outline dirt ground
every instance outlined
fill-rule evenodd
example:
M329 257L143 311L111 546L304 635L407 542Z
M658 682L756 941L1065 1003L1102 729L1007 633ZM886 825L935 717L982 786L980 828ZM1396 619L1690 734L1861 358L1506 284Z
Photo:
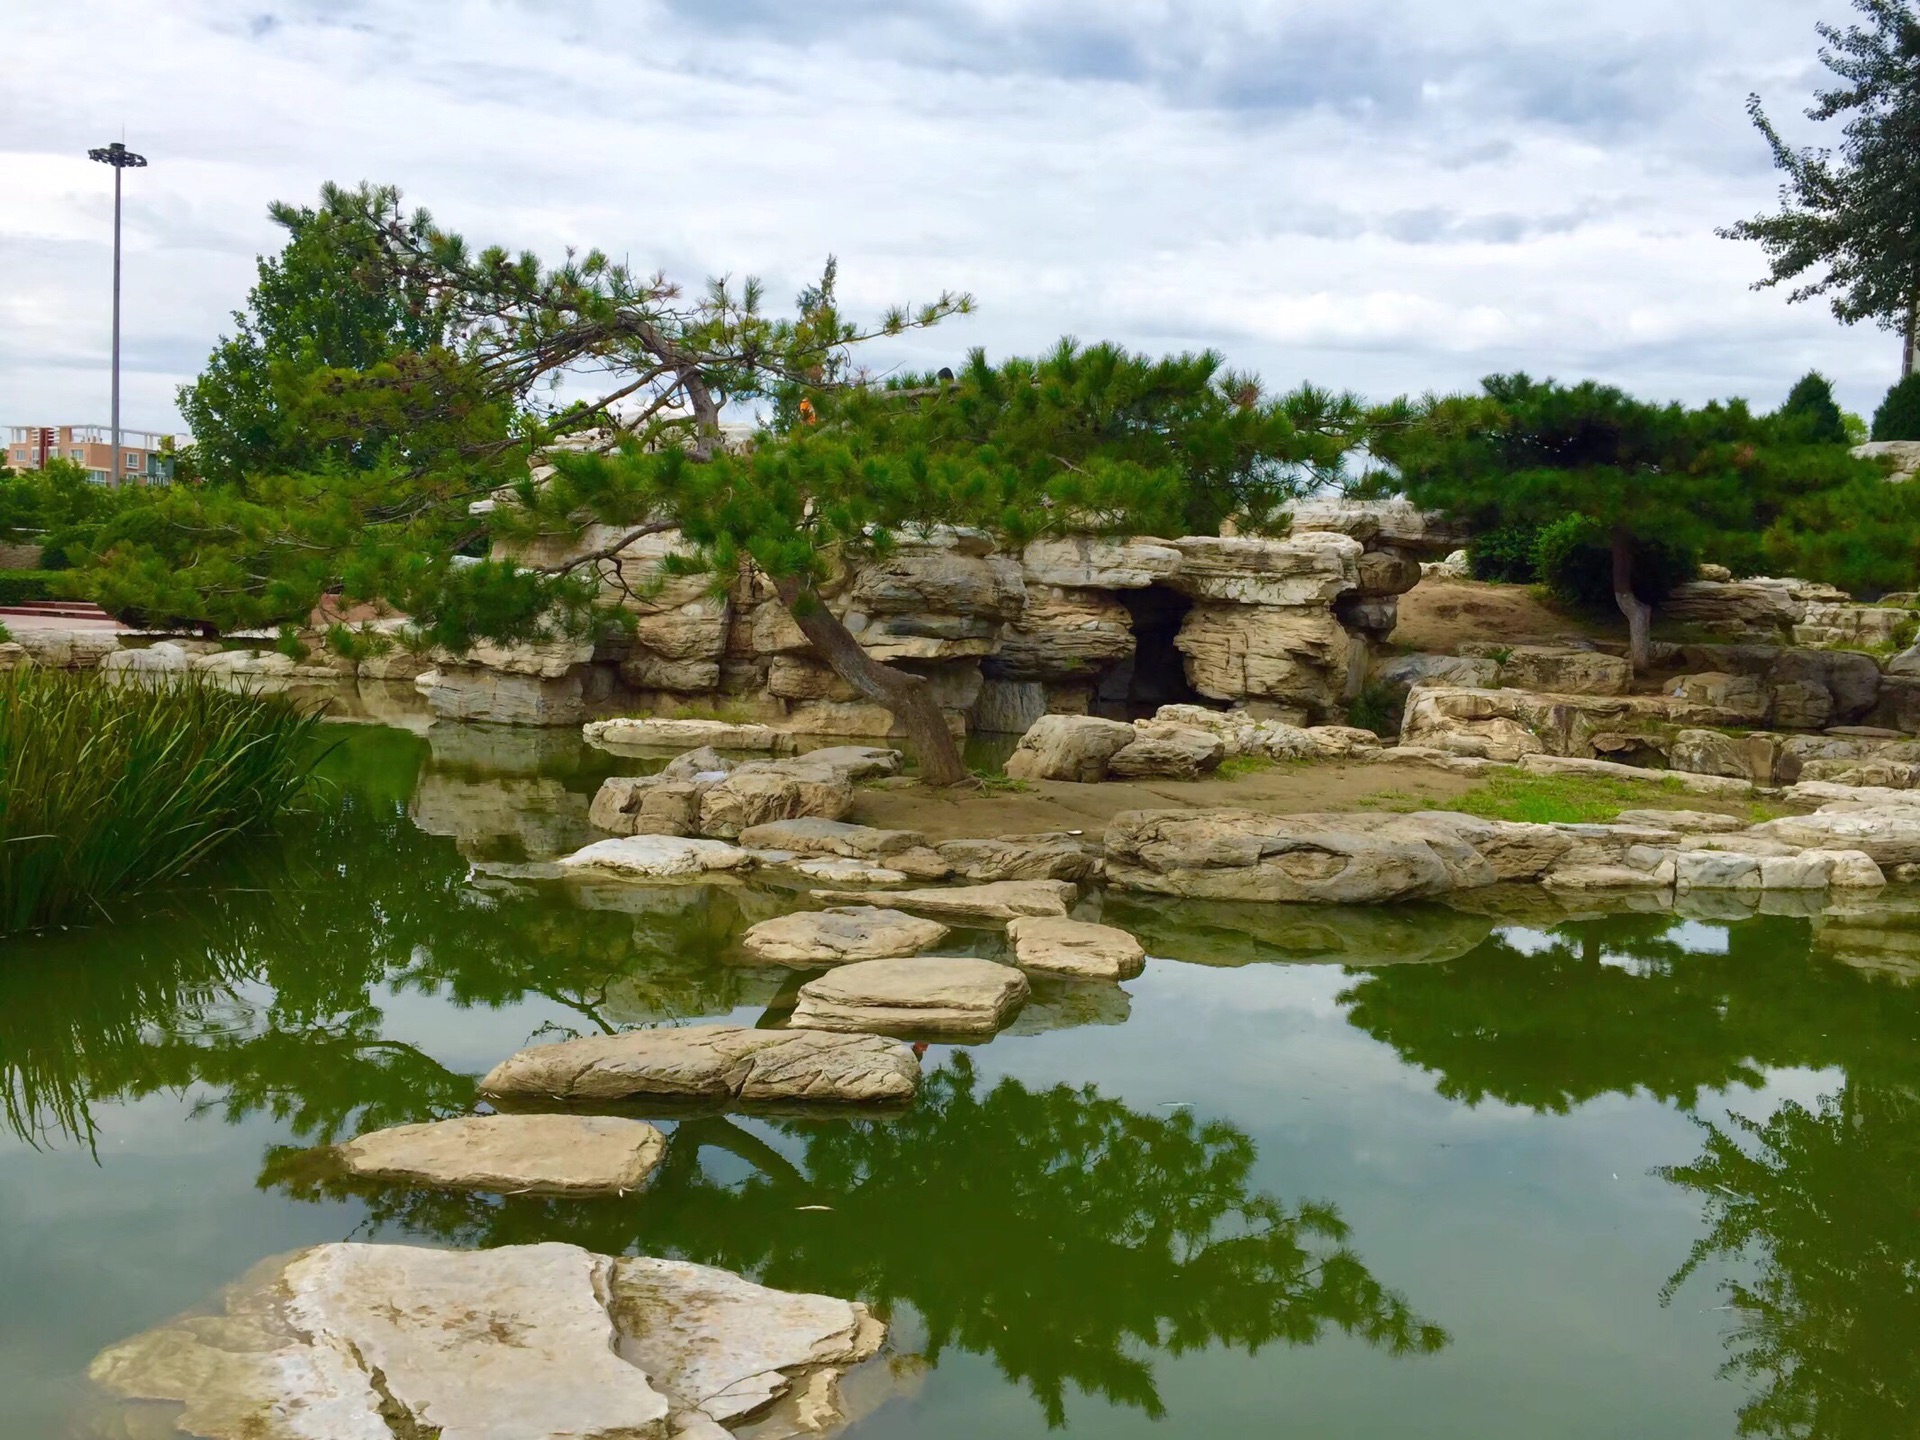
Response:
M1441 809L1476 783L1469 778L1415 765L1332 763L1285 765L1231 778L1182 781L1033 782L1027 791L931 791L919 786L863 786L857 790L851 821L883 828L916 830L935 841L1078 830L1097 837L1114 815L1133 809L1236 808L1271 814L1355 810L1366 797L1392 795Z
M1407 651L1449 653L1462 642L1485 642L1506 645L1551 643L1568 635L1596 639L1625 639L1624 620L1616 631L1548 607L1530 587L1463 581L1443 581L1429 578L1398 599L1398 622L1390 638L1392 645Z

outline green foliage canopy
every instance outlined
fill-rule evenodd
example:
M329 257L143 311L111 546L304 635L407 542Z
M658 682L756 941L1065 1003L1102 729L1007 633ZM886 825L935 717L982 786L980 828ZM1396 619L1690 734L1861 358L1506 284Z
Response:
M1788 146L1754 94L1747 107L1783 175L1779 210L1721 230L1723 237L1758 242L1768 257L1771 272L1756 288L1795 282L1789 301L1827 296L1837 317L1848 324L1867 319L1907 332L1905 375L1914 371L1914 319L1920 300L1920 14L1911 0L1853 0L1866 26L1815 26L1825 45L1819 58L1839 83L1818 92L1806 116L1819 124L1844 118L1838 160L1829 151Z

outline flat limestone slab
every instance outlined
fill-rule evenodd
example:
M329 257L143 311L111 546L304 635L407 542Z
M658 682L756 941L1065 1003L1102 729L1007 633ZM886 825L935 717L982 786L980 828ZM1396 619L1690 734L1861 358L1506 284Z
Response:
M933 887L888 892L886 898L891 906L943 919L1004 922L1020 916L1064 916L1078 897L1078 887L1064 880L1011 880L971 886ZM858 892L813 890L812 897L832 903L859 903L867 897Z
M159 1328L100 1354L89 1369L92 1380L122 1397L183 1401L182 1431L216 1440L395 1440L381 1408L393 1406L421 1433L463 1440L573 1440L577 1437L665 1437L671 1404L643 1372L615 1354L616 1326L598 1296L611 1281L613 1261L570 1245L550 1244L466 1252L339 1243L304 1251L276 1270L269 1264L227 1296L226 1315Z
M865 885L882 887L904 884L910 877L904 872L860 860L841 857L808 857L787 862L790 869L809 878L838 885Z
M620 718L591 722L583 726L583 736L588 742L602 745L685 750L703 746L721 750L772 752L790 752L796 747L792 735L761 724L737 724L716 720L645 717Z
M722 1434L718 1427L752 1417L769 1440L827 1429L843 1418L837 1382L844 1370L877 1354L886 1329L857 1302L771 1290L711 1267L642 1257L616 1259L564 1244L512 1246L478 1252L332 1243L263 1263L226 1291L216 1313L185 1316L100 1353L89 1371L96 1384L125 1400L181 1403L178 1431L219 1440L380 1440L433 1435L445 1440L661 1440Z
M601 1116L504 1114L466 1117L395 1127L363 1135L336 1148L337 1156L353 1176L449 1188L564 1195L624 1193L642 1186L665 1157L665 1138L654 1126L635 1120Z
M1119 981L1137 976L1145 969L1145 950L1129 932L1110 926L1055 917L1019 917L1009 923L1008 931L1018 963L1023 969L1049 974Z
M770 963L802 967L828 965L913 955L937 945L951 933L947 926L936 921L918 918L897 910L872 907L840 907L817 912L803 912L764 921L751 927L743 937L742 946L750 955Z
M736 846L716 840L660 835L638 835L599 841L559 860L558 864L565 870L596 871L642 879L680 879L746 868L754 864L754 856Z
M630 1031L611 1036L596 1036L523 1050L495 1067L481 1082L481 1093L493 1097L580 1103L604 1102L640 1097L713 1100L884 1103L911 1100L919 1083L920 1067L910 1047L876 1035L718 1026L694 1026Z
M792 1023L826 1030L875 1031L921 1035L990 1036L1001 1029L1027 999L1031 988L1019 970L976 957L922 957L861 962L833 970L801 987Z

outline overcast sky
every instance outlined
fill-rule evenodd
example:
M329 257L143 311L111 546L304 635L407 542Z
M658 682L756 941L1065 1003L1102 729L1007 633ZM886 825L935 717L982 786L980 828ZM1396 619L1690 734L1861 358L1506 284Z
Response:
M1764 270L1757 249L1715 238L1714 227L1770 207L1778 184L1742 101L1757 89L1796 139L1818 139L1800 115L1820 77L1813 23L1851 15L1845 0L1157 0L638 0L593 4L316 0L257 8L198 0L61 0L10 13L0 142L0 422L106 420L112 173L84 152L122 135L152 166L127 175L124 424L175 427L174 398L243 302L258 254L278 247L267 202L311 199L322 180L392 182L470 238L558 254L594 245L682 277L757 272L785 299L836 252L845 300L856 313L965 288L980 311L874 358L877 364L941 364L979 345L995 356L1037 350L1064 333L1156 351L1212 346L1280 388L1305 379L1371 396L1466 386L1495 369L1610 380L1655 399L1742 395L1769 407L1811 366L1831 375L1848 407L1869 412L1897 371L1896 338L1749 286Z

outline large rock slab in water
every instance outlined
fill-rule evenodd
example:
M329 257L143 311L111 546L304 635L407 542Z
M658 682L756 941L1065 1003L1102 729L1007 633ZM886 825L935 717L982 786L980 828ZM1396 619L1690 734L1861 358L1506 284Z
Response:
M1238 810L1124 812L1111 821L1105 836L1108 882L1117 888L1204 899L1353 904L1420 898L1497 881L1495 870L1468 843L1409 825L1396 826L1386 817L1331 815L1273 816Z
M405 1182L444 1188L562 1195L623 1193L643 1185L665 1157L665 1139L654 1126L635 1120L601 1116L495 1114L462 1117L371 1132L336 1147L336 1155L349 1174L366 1179Z
M1139 975L1144 970L1145 952L1138 940L1124 930L1105 925L1053 917L1022 917L1009 922L1008 932L1020 967L1037 972L1083 978L1122 980Z
M920 1067L910 1048L876 1036L719 1026L634 1030L611 1036L595 1036L523 1050L495 1067L481 1082L481 1094L506 1099L590 1103L642 1098L709 1100L886 1103L911 1099L919 1083Z
M737 724L715 720L648 717L612 719L592 722L583 727L584 738L594 745L683 750L703 746L726 750L774 752L791 751L795 746L791 735L762 724Z
M844 1370L876 1354L885 1329L858 1303L773 1291L710 1267L640 1257L618 1259L551 1242L470 1252L393 1245L329 1244L263 1264L227 1291L220 1313L182 1318L103 1351L89 1368L92 1380L116 1397L181 1404L178 1430L213 1440L374 1440L434 1436L447 1440L665 1440L670 1435L700 1436L766 1411L770 1437L821 1429L837 1417L836 1380Z
M1920 862L1920 804L1838 804L1828 805L1812 815L1786 817L1756 825L1747 832L1753 836L1780 840L1798 848L1863 852L1881 867Z
M886 899L898 908L947 920L1003 922L1024 915L1064 916L1079 895L1076 885L1062 880L1016 880L966 886L925 888L887 892ZM813 890L812 897L831 903L861 903L866 897L858 892Z
M840 907L817 912L803 912L770 919L750 927L742 939L743 948L755 958L775 964L805 967L909 956L928 949L944 940L950 932L946 925L896 910L871 907Z
M755 859L741 848L715 840L661 835L641 835L598 841L558 861L564 870L597 871L641 879L681 879L750 867Z
M923 957L869 961L838 968L802 986L793 1015L793 1024L833 1030L967 1037L991 1036L1003 1027L1029 996L1029 984L1019 970L982 959L967 957Z

